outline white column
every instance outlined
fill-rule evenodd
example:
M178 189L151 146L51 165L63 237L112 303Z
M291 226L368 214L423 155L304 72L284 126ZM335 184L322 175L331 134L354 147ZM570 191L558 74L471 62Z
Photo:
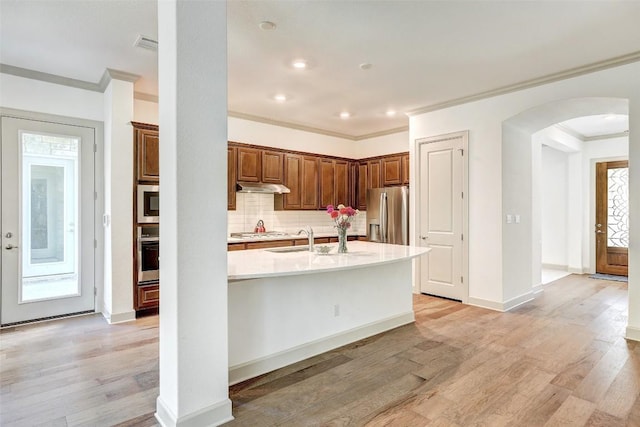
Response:
M640 341L640 90L637 84L636 89L631 95L629 101L629 201L629 221L630 233L628 287L628 323L626 333L627 338Z
M112 78L107 75L110 81L104 93L104 126L105 130L104 149L104 205L105 211L104 272L103 314L110 324L135 319L135 312L133 308L133 269L131 259L133 243L132 231L133 223L132 187L133 183L133 135L130 123L133 119L133 82Z
M205 426L218 425L231 420L231 402L228 398L227 279L227 258L226 239L227 231L226 176L227 124L226 3L213 1L161 0L158 4L159 57L160 201L161 270L160 275L160 394L157 400L156 417L163 426Z

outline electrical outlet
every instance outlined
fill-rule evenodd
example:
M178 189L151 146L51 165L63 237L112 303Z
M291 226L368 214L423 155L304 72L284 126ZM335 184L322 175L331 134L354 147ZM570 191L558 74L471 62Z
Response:
M336 317L340 316L340 306L341 305L337 304L335 305L334 306L334 317Z

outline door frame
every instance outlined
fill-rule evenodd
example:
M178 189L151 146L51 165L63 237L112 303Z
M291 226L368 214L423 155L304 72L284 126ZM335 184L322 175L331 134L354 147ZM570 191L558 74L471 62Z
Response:
M594 233L596 221L596 164L604 162L625 161L629 160L628 154L627 156L612 156L593 158L590 159L589 172L590 176L589 183L589 221L584 228L584 232L587 232L589 237L589 263L588 274L596 274L596 268L597 257L596 248L596 233Z
M103 226L104 204L104 123L101 121L58 115L8 108L0 106L0 117L5 117L65 125L84 127L93 129L94 135L94 228L93 232L94 238L94 284L95 288L94 303L94 312L102 312L104 297L104 230ZM0 275L3 267L0 263ZM0 211L2 208L0 196Z
M415 139L413 150L413 164L410 168L413 172L413 188L411 192L415 195L409 205L414 206L413 219L410 223L411 231L411 244L417 245L419 241L419 228L417 223L420 216L420 196L421 192L419 179L422 166L420 163L420 145L448 140L462 138L463 151L462 162L462 190L463 194L462 203L462 287L463 292L461 302L468 305L469 297L469 200L469 130L440 135L420 138ZM414 260L414 293L420 293L420 264Z

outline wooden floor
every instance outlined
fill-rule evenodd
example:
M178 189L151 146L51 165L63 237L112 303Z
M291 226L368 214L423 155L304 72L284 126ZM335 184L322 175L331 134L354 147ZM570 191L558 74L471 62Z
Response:
M522 426L640 426L640 344L623 339L627 318L627 283L595 280L573 274L548 286L541 297L510 312L501 313L425 296L415 296L416 323L352 344L232 387L230 393L236 419L227 426ZM157 317L142 318L133 323L109 326L97 315L6 329L0 335L1 391L0 426L72 425L95 426L154 426L155 398L158 394Z

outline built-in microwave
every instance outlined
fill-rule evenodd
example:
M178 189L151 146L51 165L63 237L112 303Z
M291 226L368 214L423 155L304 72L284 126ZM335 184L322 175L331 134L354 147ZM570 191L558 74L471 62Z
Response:
M138 223L159 223L159 185L138 185L137 190L137 211Z

